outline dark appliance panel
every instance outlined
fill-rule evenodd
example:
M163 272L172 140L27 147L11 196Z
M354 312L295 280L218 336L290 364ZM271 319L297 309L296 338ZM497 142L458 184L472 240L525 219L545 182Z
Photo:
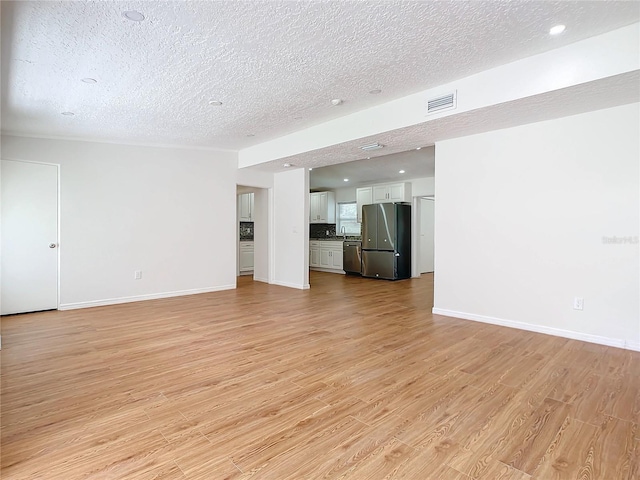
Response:
M370 249L374 250L378 248L377 237L377 217L378 205L374 204L370 205L363 205L362 230L362 249Z
M396 204L390 203L384 203L377 205L377 233L377 249L380 250L391 251L395 250L396 228L397 219L396 216Z
M363 250L362 255L362 272L363 276L368 277L379 278L391 280L398 278L397 271L397 267L395 253L391 251L372 251Z

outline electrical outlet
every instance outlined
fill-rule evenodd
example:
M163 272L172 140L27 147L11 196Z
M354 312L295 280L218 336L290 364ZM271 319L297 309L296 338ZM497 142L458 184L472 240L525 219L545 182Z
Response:
M574 297L574 301L573 308L576 310L583 310L584 303L584 299L581 297Z
M142 271L140 270L138 270L134 272L134 279L138 280L142 278Z

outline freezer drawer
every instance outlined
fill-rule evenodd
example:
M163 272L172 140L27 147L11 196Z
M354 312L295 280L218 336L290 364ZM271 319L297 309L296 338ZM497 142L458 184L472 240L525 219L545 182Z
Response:
M372 251L362 250L362 275L365 277L379 278L393 280L398 278L396 264L397 266L396 256L395 252L385 251Z

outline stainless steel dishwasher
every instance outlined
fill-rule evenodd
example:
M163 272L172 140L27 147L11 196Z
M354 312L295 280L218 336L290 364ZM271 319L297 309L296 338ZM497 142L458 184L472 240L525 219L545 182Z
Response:
M361 275L361 271L362 257L361 253L362 241L346 240L343 243L343 268L346 274L356 274Z

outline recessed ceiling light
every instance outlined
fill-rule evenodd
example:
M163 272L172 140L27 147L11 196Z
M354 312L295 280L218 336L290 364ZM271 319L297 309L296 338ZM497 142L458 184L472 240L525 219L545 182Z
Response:
M212 106L221 106L223 102L215 100L211 100L207 103Z
M293 164L289 163L285 163L284 162L283 167L288 168L293 166Z
M61 114L65 116L73 116L76 114L73 112L66 111L61 113Z
M81 81L88 84L93 84L97 83L97 81L96 79L87 77L88 78L82 78Z
M343 102L343 100L341 99L334 99L330 101L333 106L338 106L342 104Z
M551 28L549 32L552 35L556 35L560 34L565 31L566 27L565 25L560 24Z
M368 92L371 94L377 94L381 93L382 90L380 89L374 89Z
M405 172L405 170L399 170L400 175L401 174L404 174Z
M421 150L422 147L417 147L416 150Z
M370 160L371 158L372 157L367 157L367 160Z
M343 179L344 182L348 182L349 180L350 179L347 178Z
M309 168L309 171L312 171L313 169L313 167Z
M134 21L138 22L142 21L146 18L145 17L142 13L135 11L126 11L122 13L123 17L124 17L132 21Z
M374 144L370 144L359 147L361 150L368 151L376 150L381 149L385 146L378 143L372 143Z

